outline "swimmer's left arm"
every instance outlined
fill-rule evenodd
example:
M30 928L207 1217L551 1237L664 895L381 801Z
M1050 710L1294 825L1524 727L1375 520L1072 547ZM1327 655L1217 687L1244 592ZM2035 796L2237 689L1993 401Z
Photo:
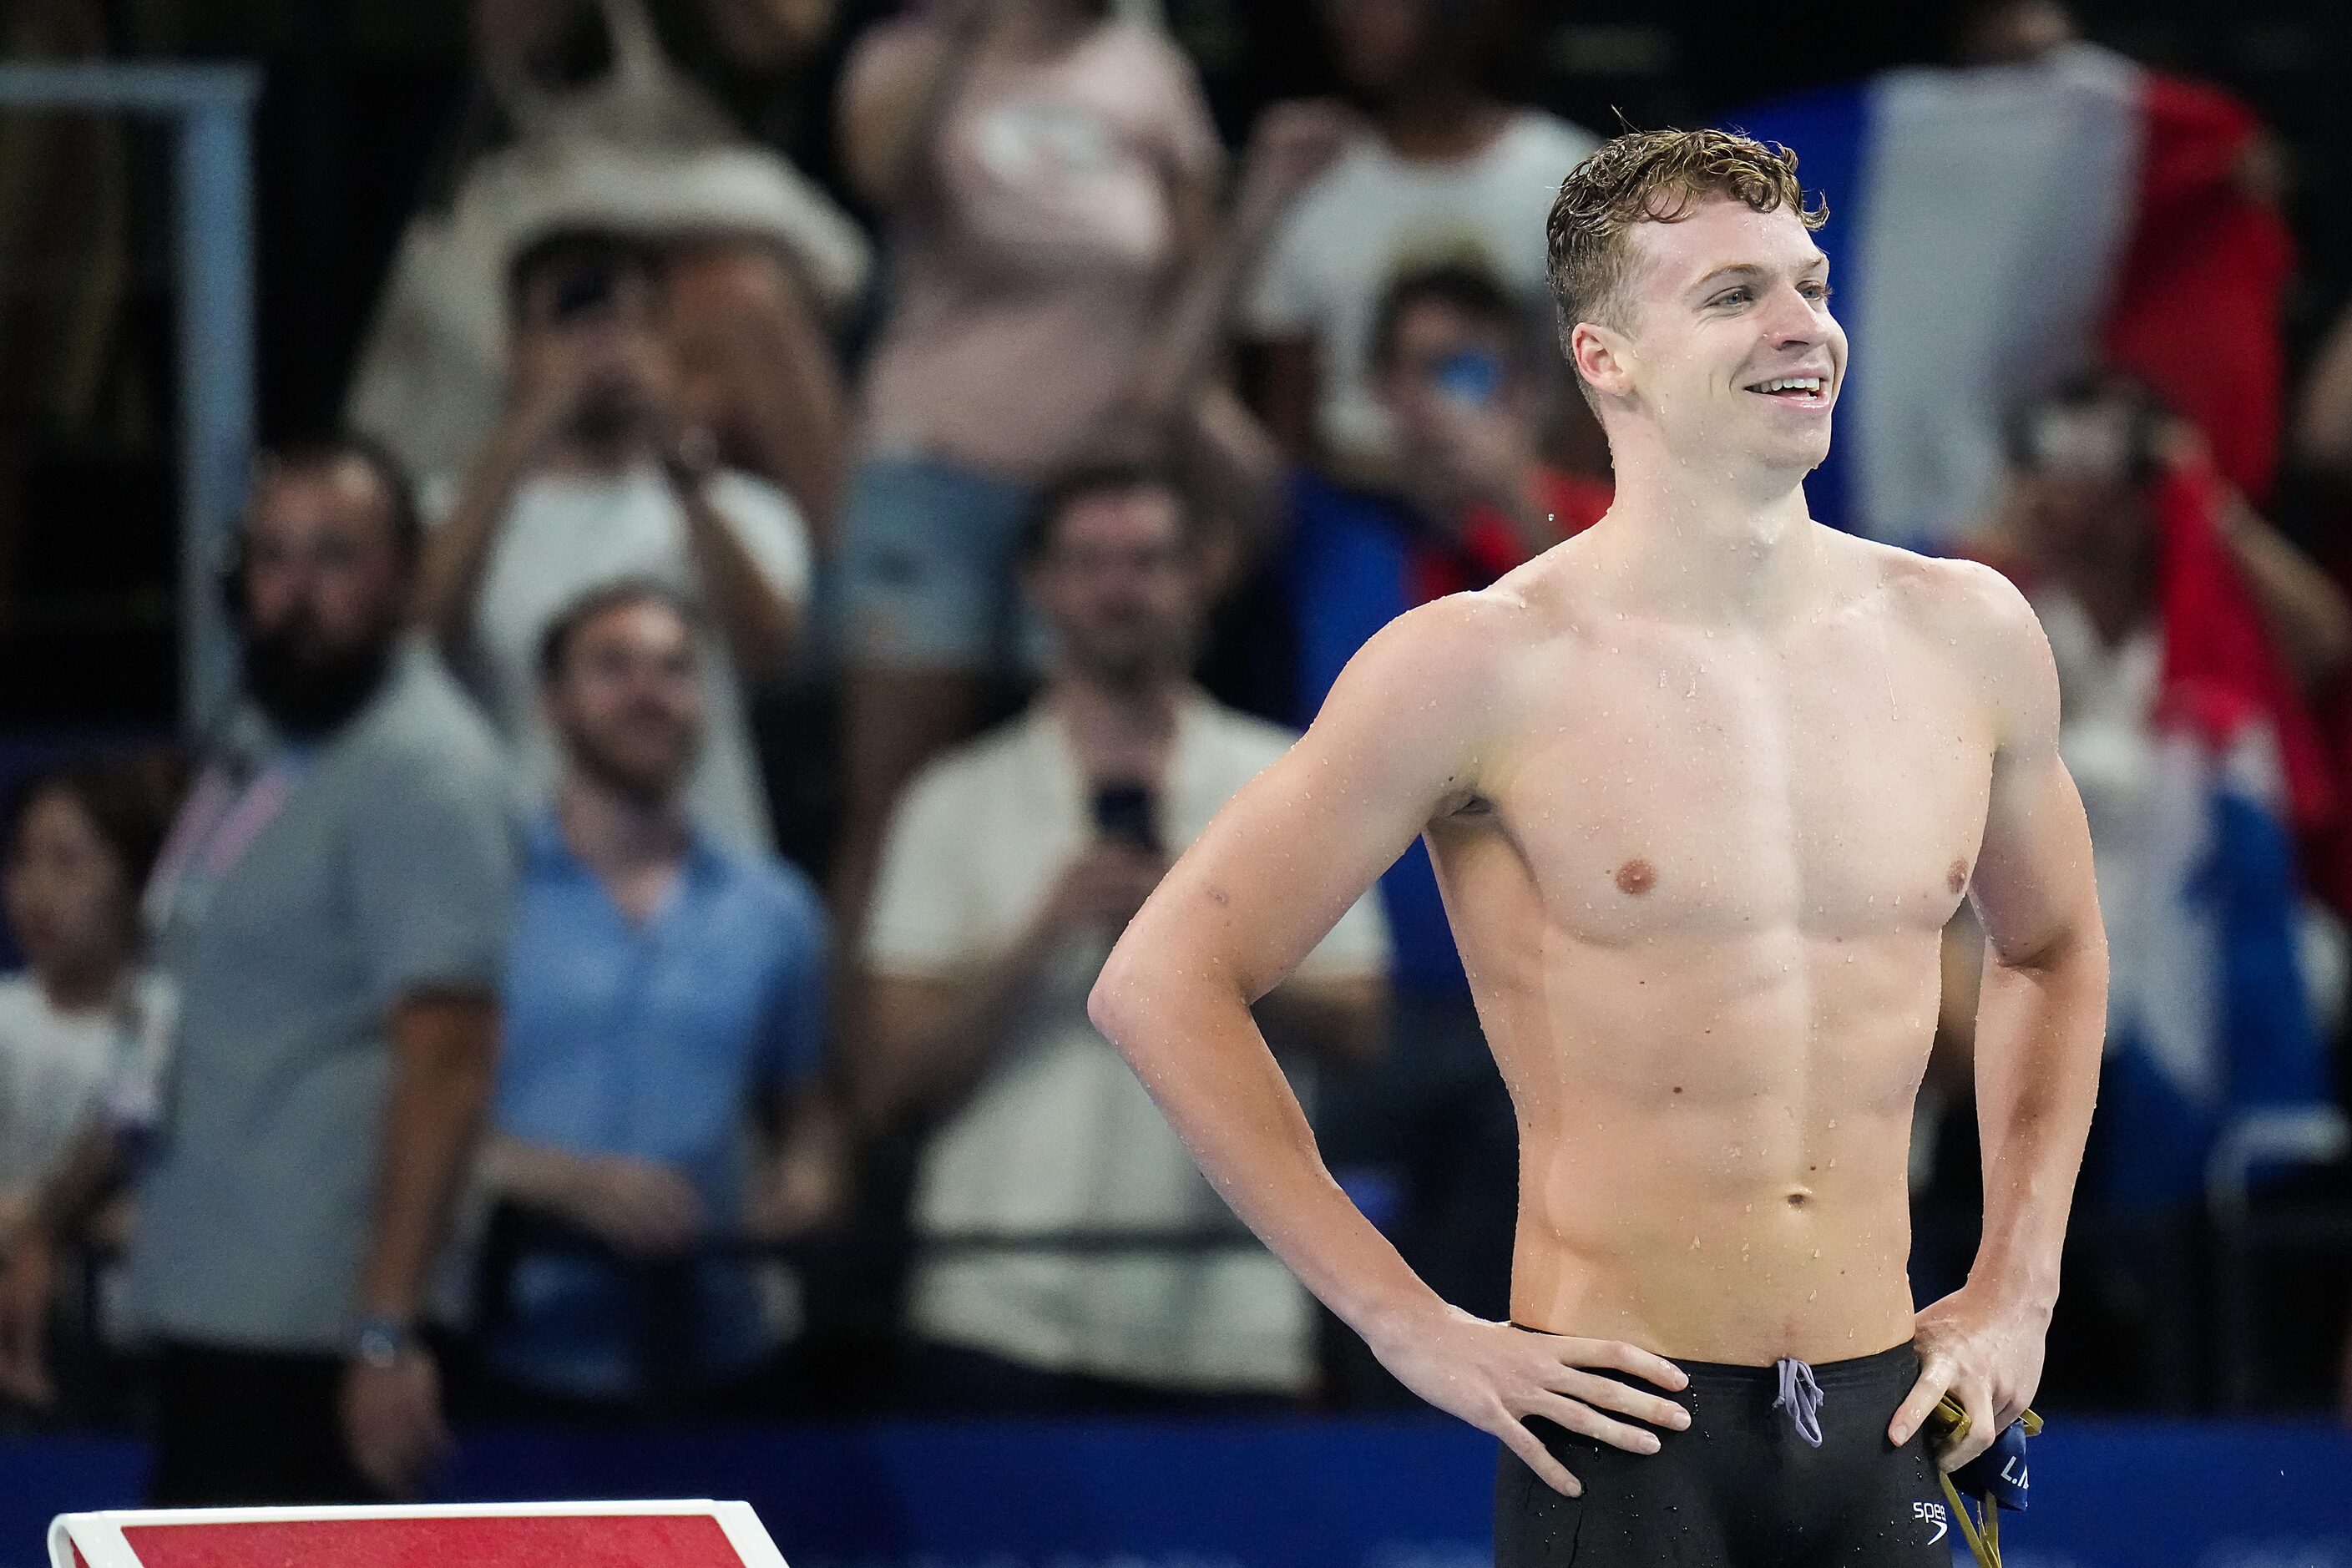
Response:
M1969 1437L1940 1458L1948 1470L1971 1460L2024 1410L2040 1382L2045 1332L2057 1293L2061 1247L2095 1094L2105 1015L2107 958L2084 807L2058 751L2059 700L2054 665L2038 621L2014 587L1988 569L1958 564L1967 635L1996 724L1989 809L1969 896L1988 936L1987 964L1978 1016L1976 1058L1985 1200L1982 1242L1965 1287L1917 1314L1921 1379L1889 1425L1890 1440L1906 1441L1948 1391L1971 1415Z
M1122 934L1090 997L1090 1016L1131 1064L1216 1190L1301 1281L1357 1332L1409 1390L1499 1438L1548 1485L1574 1496L1580 1483L1526 1423L1533 1415L1633 1453L1657 1453L1657 1434L1616 1417L1680 1429L1690 1418L1677 1404L1592 1369L1629 1372L1660 1389L1681 1389L1685 1375L1661 1357L1626 1342L1533 1333L1476 1318L1438 1297L1331 1178L1299 1106L1251 1016L1251 1005L1283 984L1427 824L1476 796L1501 739L1525 636L1521 611L1507 595L1469 594L1435 601L1394 620L1349 661L1306 737L1238 794L1178 860Z

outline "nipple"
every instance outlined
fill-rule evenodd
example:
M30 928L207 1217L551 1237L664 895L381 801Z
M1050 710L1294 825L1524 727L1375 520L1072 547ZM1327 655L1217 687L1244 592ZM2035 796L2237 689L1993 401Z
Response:
M1645 858L1634 858L1619 866L1614 875L1615 885L1622 892L1635 897L1654 889L1657 879L1656 870Z

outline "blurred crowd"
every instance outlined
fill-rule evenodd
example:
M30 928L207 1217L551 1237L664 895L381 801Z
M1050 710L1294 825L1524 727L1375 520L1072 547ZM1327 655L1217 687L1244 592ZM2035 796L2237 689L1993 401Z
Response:
M1112 940L1185 844L1305 724L1354 649L1412 605L1488 584L1607 511L1607 455L1561 367L1543 270L1551 196L1600 132L1492 95L1490 64L1519 40L1505 0L1324 0L1319 12L1346 100L1276 103L1228 151L1192 63L1141 5L1086 0L925 0L855 34L838 89L838 193L761 141L751 82L836 34L830 0L698 0L709 58L673 58L641 0L476 0L479 81L457 174L405 229L336 433L262 451L223 581L243 677L184 756L89 754L24 780L4 818L6 922L26 969L0 982L0 1396L22 1421L138 1415L158 1437L157 1502L346 1500L414 1490L457 1419L583 1421L849 1411L1051 1412L1382 1407L1401 1393L1231 1219L1083 1005ZM2060 1402L2185 1406L2207 1396L2198 1291L2216 1216L2284 1197L2349 1205L2326 1060L2345 1020L2347 845L2334 798L2352 787L2352 558L2289 537L2236 460L2243 436L2120 354L2061 367L2001 409L1996 494L1936 542L2015 576L2050 631L2117 955L2116 1050L2051 1378ZM1506 1315L1517 1143L1424 855L1413 850L1258 1008L1339 1178L1441 1294L1488 1318ZM1969 1052L1980 943L1957 921L1915 1158L1919 1289L1958 1281L1974 1243ZM840 803L820 825L770 786L752 697L793 683L835 695ZM2352 313L2319 350L2275 440L2296 471L2352 495ZM2183 1180L2166 1100L2131 1065L2189 1050L2168 1019L2219 1006L2225 1079ZM1982 6L1968 73L2074 68L2088 56L2058 7ZM2200 352L2276 366L2278 322L2226 318ZM2228 765L2187 804L2165 759L2189 732ZM2264 203L2258 128L2216 178ZM2339 1355L2341 1292L2293 1331ZM2298 1363L2277 1394L2315 1404L2333 1374ZM2162 917L2182 886L2199 898L2210 942Z

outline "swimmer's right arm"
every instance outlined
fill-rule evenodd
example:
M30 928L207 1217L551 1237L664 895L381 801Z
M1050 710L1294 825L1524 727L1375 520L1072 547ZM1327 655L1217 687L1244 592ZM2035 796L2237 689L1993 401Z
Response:
M1497 1436L1550 1486L1572 1496L1581 1489L1524 1423L1532 1415L1638 1454L1657 1449L1656 1435L1610 1414L1679 1429L1688 1418L1675 1404L1587 1368L1626 1372L1674 1391L1687 1381L1669 1362L1626 1343L1529 1333L1475 1318L1439 1299L1352 1204L1321 1163L1305 1117L1250 1015L1251 1004L1280 983L1431 820L1475 798L1509 699L1510 647L1521 611L1493 594L1449 598L1412 612L1381 632L1349 664L1307 736L1237 795L1171 869L1127 929L1091 994L1091 1016L1128 1059L1226 1202L1315 1294L1360 1333L1393 1374L1425 1400Z

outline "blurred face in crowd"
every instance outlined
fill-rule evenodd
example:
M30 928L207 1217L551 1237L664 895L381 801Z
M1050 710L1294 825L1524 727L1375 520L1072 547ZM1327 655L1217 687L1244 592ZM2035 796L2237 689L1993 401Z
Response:
M2017 517L2035 554L2053 563L2114 563L2129 558L2154 539L2143 489L2132 478L2133 411L2119 401L2043 410L2029 423L2030 458L2015 474Z
M591 452L614 453L652 435L679 393L679 369L663 326L656 282L645 269L592 257L541 267L520 290L512 349L515 392L523 400L552 395L570 401L565 433Z
M1762 214L1729 197L1701 197L1679 221L1635 223L1624 237L1633 251L1614 323L1580 324L1576 331L1607 350L1607 379L1586 374L1608 409L1654 424L1657 443L1675 461L1719 468L1722 479L1772 489L1800 479L1827 457L1832 411L1848 357L1845 335L1830 311L1827 262L1796 212L1786 206Z
M1420 60L1428 42L1430 0L1326 0L1326 19L1340 73L1349 85L1374 93L1387 92L1404 83Z
M1411 448L1444 428L1446 413L1483 411L1532 423L1538 412L1536 390L1526 370L1522 350L1507 325L1443 298L1425 297L1399 310L1387 342L1381 345L1374 388Z
M78 799L67 789L44 789L26 806L6 852L4 898L10 928L32 971L41 977L101 981L112 977L135 947L137 890L122 860Z
M2074 40L2079 34L2068 7L2051 0L1990 0L1963 16L1959 53L1964 63L1979 65L2027 64Z
M573 629L561 664L545 685L542 700L572 766L604 786L647 805L666 802L681 787L695 758L705 720L698 645L693 628L675 607L656 598L623 602L595 613Z
M406 613L413 568L395 540L391 500L375 471L355 458L262 472L244 531L240 592L245 612L244 676L247 691L281 730L297 737L324 733L352 716L381 683Z
M1026 571L1030 595L1055 633L1060 657L1076 670L1107 685L1130 688L1188 670L1203 608L1204 575L1178 500L1162 488L1148 486L1079 495L1062 511L1047 551Z

